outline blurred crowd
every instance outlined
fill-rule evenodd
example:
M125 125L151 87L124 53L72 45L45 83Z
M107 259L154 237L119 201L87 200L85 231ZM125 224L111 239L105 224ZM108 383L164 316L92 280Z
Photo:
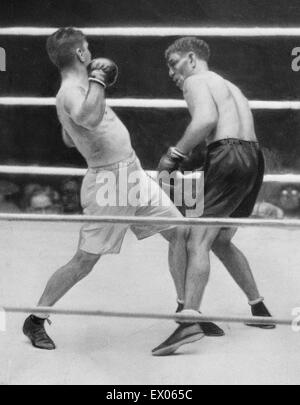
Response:
M80 204L80 182L76 179L70 178L63 181L55 187L49 185L45 185L37 183L28 183L24 185L19 185L10 181L4 180L0 180L0 212L5 213L16 213L20 212L54 214L79 214L82 212Z
M53 186L31 182L33 183L20 184L10 181L4 179L0 180L0 213L21 213L19 212L50 214L81 214L80 193L81 182L76 178L67 178ZM261 218L279 218L300 217L300 186L294 185L290 185L284 186L280 185L277 189L271 187L271 192L263 189L253 211L253 216Z

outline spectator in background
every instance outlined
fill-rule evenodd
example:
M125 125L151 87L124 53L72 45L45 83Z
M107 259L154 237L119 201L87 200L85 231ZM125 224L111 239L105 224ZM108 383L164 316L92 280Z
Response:
M300 193L296 186L287 186L282 189L279 197L279 201L280 207L284 210L285 216L291 217L300 216Z
M25 187L24 194L24 205L25 211L29 213L48 214L57 214L61 213L62 209L60 202L60 198L58 193L49 186L45 187L35 184L30 184Z
M54 209L55 213L62 213L63 210L61 202L61 197L59 193L56 190L49 186L48 186L44 188L44 191L47 196L48 195L51 200L53 207L53 211Z
M19 191L19 187L15 184L9 181L4 180L0 180L0 212L3 213L18 213L21 211L12 199Z
M40 184L34 183L30 183L26 185L25 186L23 190L23 194L21 198L20 205L20 206L23 211L27 211L29 209L30 205L31 196L36 192L38 191L42 191L42 187Z
M78 214L82 213L80 202L80 187L76 179L69 178L64 181L63 182L61 186L61 199L63 210L64 213L69 214Z

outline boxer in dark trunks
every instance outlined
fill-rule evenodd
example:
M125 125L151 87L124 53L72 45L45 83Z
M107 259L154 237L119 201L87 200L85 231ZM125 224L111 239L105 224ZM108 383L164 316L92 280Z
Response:
M158 169L160 173L165 170L169 172L180 169L180 165L187 159L194 148L201 144L206 145L207 151L204 169L204 208L203 217L247 217L251 214L263 180L264 170L264 159L255 134L253 118L248 101L237 87L217 74L209 70L208 65L210 51L207 43L194 37L187 37L176 40L168 49L165 54L171 78L182 91L191 116L191 121L181 139L161 158ZM271 316L258 290L246 257L231 241L237 229L196 226L191 228L187 244L188 270L182 277L181 288L177 290L179 302L179 309L183 312L198 311L208 281L210 269L209 255L210 249L214 252L246 295L254 316ZM173 353L179 346L189 342L189 336L194 324L181 324L167 340L153 350L153 355L164 355ZM265 328L273 328L275 325L259 325Z

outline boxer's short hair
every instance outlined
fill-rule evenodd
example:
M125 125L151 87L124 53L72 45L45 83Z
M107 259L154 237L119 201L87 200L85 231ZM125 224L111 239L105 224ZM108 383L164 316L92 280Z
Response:
M178 39L174 42L166 49L165 54L165 58L168 59L171 53L181 53L194 52L198 58L203 60L207 62L210 56L210 49L208 44L204 40L194 37L183 37Z
M48 37L47 40L46 48L50 59L60 70L69 66L73 65L76 55L76 49L82 46L86 38L82 31L79 30L72 27L64 27L66 28L61 28Z

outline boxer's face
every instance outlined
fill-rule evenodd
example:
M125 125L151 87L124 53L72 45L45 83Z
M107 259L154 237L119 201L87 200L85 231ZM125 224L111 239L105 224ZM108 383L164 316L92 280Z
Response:
M192 74L193 70L193 60L190 53L181 53L178 52L170 54L167 61L167 65L169 70L169 76L182 91L184 80Z

